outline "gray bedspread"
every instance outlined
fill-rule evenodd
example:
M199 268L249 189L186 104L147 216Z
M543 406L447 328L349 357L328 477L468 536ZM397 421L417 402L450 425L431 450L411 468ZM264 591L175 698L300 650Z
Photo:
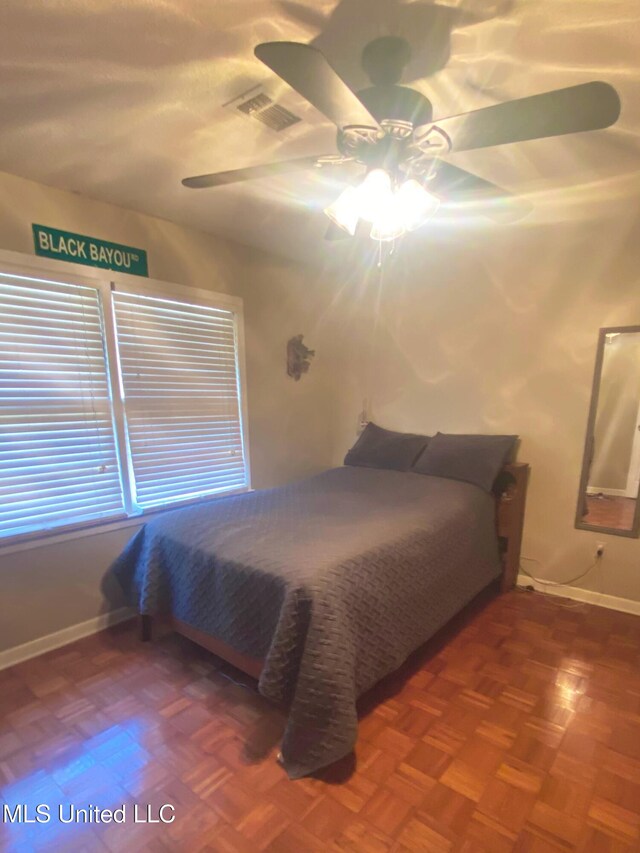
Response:
M224 641L244 654L266 660L258 689L265 696L290 708L282 748L285 769L292 778L304 776L350 753L357 736L356 698L393 670L500 573L493 498L475 486L428 475L344 466L287 486L207 502L168 512L147 523L116 561L114 571L142 614L172 613L177 618Z

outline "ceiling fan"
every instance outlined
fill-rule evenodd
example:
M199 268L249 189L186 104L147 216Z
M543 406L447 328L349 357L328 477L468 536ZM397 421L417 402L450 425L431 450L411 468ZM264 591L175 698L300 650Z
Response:
M388 36L371 41L363 50L362 63L372 85L356 94L341 78L321 52L311 45L292 42L273 42L257 45L255 55L337 126L337 155L313 156L186 178L181 182L188 188L205 188L317 166L328 169L355 163L364 168L365 176L356 186L350 184L325 212L331 220L327 239L353 236L361 223L371 223L371 237L386 242L420 226L434 214L441 201L492 201L482 211L495 218L525 215L532 205L485 180L443 160L450 153L603 128L616 123L620 113L620 99L615 89L607 83L596 81L544 93L433 121L431 102L420 92L398 84L411 53L405 39Z

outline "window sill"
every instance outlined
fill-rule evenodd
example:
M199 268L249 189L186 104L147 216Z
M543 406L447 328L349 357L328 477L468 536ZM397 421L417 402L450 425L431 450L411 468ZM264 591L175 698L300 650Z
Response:
M0 539L0 557L13 553L47 546L75 539L104 534L124 528L142 526L148 520L166 512L217 500L254 491L250 486L239 489L192 500L180 502L167 506L149 509L135 516L121 517L114 519L98 519L75 527L58 530L52 529L44 531L38 531L8 540L3 545Z

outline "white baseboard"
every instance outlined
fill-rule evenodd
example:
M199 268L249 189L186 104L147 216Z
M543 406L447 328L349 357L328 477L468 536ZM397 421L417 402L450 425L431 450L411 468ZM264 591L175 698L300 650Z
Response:
M520 572L517 579L517 587L532 586L537 591L586 603L640 616L640 601L623 598L565 585L547 585L539 582Z
M589 486L587 489L587 494L591 496L601 494L608 496L627 497L627 490L593 486Z
M0 652L0 671L93 634L134 617L135 610L125 607L105 613L93 618L10 649ZM537 581L520 572L517 579L517 587L533 586L536 591L595 605L622 612L640 615L640 601L623 598L565 585L548 586Z
M7 668L68 644L82 638L93 634L131 618L136 614L131 608L125 607L102 614L83 622L0 652L0 671Z

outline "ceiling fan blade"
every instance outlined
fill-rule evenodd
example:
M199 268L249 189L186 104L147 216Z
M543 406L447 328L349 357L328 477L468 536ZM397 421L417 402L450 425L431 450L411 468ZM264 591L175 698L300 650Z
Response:
M212 187L285 173L302 169L314 167L319 159L316 155L293 159L239 169L189 177L182 180L182 184L186 187L195 189Z
M517 196L486 180L446 162L439 161L434 167L433 174L427 185L428 190L445 201L477 203L489 202L481 212L490 218L501 221L519 219L525 216L533 210L533 206L527 199Z
M432 127L437 127L449 137L453 151L461 151L604 128L616 123L620 113L620 99L615 89L607 83L595 81L507 102L486 108L443 119L416 129L413 137L417 139L424 138Z
M341 228L333 222L330 223L325 234L325 240L334 242L346 239L352 239L352 235Z
M429 181L427 188L434 193L453 194L458 198L477 197L487 197L518 198L513 194L490 182L449 163L438 160L434 167L433 174Z
M258 58L329 119L340 128L350 125L363 125L375 128L379 127L378 123L359 99L333 68L321 52L313 46L295 42L271 42L258 45L255 49L255 54Z

